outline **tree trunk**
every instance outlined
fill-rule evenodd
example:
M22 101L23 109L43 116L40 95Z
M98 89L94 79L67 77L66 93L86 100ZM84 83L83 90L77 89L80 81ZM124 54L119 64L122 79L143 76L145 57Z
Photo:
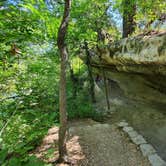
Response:
M106 77L104 68L102 66L102 70L104 82L105 92L107 105L108 110L110 110L110 105L109 98L109 94L108 85Z
M102 68L102 61L101 54L102 56L102 51L98 45L97 44L97 49L100 54L99 53L100 64L100 68L103 76L104 82L105 94L107 105L108 110L110 110L110 109L109 94L107 80L105 75L105 71L103 66ZM97 30L98 34L98 40L97 40L99 44L102 43L100 44L104 44L104 39L103 41L104 37L102 34L102 30L100 29Z
M7 65L6 67L7 61L6 63L6 58L5 58L2 60L3 64L3 71L6 71Z
M77 94L77 87L79 86L79 82L77 78L74 73L74 71L69 61L70 76L70 77L72 84L73 94L73 98L76 98Z
M123 33L122 37L124 38L129 36L127 35L131 35L134 32L135 28L135 24L134 17L136 13L136 7L135 0L123 0L123 5L122 3L123 7Z
M85 49L87 58L86 60L86 64L88 68L88 72L90 84L90 91L92 102L95 103L96 102L94 88L95 86L93 77L92 70L90 63L90 55L88 45L86 41L85 40L84 45Z
M71 0L65 0L65 5L63 18L58 32L58 37L57 42L60 54L61 61L60 81L60 90L59 88L60 96L59 100L60 110L60 119L59 138L59 157L58 161L61 162L65 162L66 160L67 153L66 149L66 145L67 127L67 121L66 102L66 70L68 54L67 51L67 47L65 43L65 38L67 31L69 19L70 10L71 6Z
M67 121L66 104L66 60L67 52L65 46L61 51L60 49L61 59L61 64L60 81L60 102L59 100L60 108L60 121L59 138L59 162L61 162L65 161L65 158L67 154L66 149L66 145L67 129Z

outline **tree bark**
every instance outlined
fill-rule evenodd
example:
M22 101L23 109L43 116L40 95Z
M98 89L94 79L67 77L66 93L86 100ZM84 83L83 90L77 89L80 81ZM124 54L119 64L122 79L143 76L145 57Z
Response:
M65 39L67 31L69 19L71 4L71 0L65 0L65 5L63 18L60 26L58 31L58 35L57 44L59 49L61 62L60 65L60 87L59 91L60 95L59 101L60 109L59 107L60 113L60 119L59 138L59 157L58 161L61 162L66 162L66 158L67 154L66 147L67 127L67 121L66 102L66 70L68 54L67 51L67 47L65 43Z
M77 94L77 87L79 86L79 82L77 78L74 73L74 71L69 61L68 65L69 63L70 74L70 78L72 83L73 93L73 98L76 98Z
M108 110L110 110L110 106L109 97L108 85L105 73L104 66L103 68L101 64L100 66L103 77L104 82L105 94L107 105ZM97 33L98 31L98 43L101 44L99 43L104 44L104 39L103 41L104 36L103 38L100 36L103 36L100 29L98 29ZM100 62L102 65L102 61L101 54L102 56L102 51L97 44L97 49L100 54L99 55Z
M87 58L86 60L86 64L88 68L88 72L90 84L90 91L92 102L95 103L96 102L94 88L95 86L93 77L92 70L90 63L90 55L88 45L86 41L85 40L84 45L85 49Z
M108 110L110 110L110 105L109 96L108 83L106 77L104 68L102 67L103 78L104 80L105 93L107 105Z
M6 58L5 58L2 60L3 64L3 71L7 71L6 70L7 66L6 68L7 61L6 63Z
M127 37L133 33L135 29L135 24L136 26L134 19L134 17L136 13L136 7L135 0L123 0L122 4L123 6L123 34L122 36L123 38Z

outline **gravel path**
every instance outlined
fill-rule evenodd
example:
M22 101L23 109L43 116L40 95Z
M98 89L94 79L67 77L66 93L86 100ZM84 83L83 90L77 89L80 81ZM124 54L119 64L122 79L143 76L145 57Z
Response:
M84 120L70 122L69 137L67 144L68 155L72 162L71 166L150 166L148 160L142 156L141 152L138 150L137 146L130 142L130 141L122 131L120 131L116 125L104 124L98 123L88 119ZM34 154L46 162L51 162L57 159L58 156L57 147L58 136L57 138L58 131L58 127L54 127L49 130L48 135L44 138L43 142L40 147L37 148ZM53 149L53 153L49 157L48 153L50 153L50 149ZM68 166L65 164L61 164L58 166Z
M79 142L83 152L85 156L85 159L79 162L79 165L84 166L148 166L150 165L148 161L142 155L137 149L137 146L131 143L124 133L117 128L116 125L103 124L92 122L90 123L85 121L84 123L82 122L77 122L73 123L71 128L70 131L71 135L77 135L79 138Z

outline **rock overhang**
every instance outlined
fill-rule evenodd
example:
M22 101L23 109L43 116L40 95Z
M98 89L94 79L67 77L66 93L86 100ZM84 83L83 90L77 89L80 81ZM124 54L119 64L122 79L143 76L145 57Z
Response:
M113 68L117 70L117 71L130 72L146 74L155 74L166 75L166 31L161 33L153 35L142 36L142 35L134 37L122 39L118 41L104 45L103 44L99 46L99 47L92 50L91 62L92 66L96 66L100 65L106 68ZM81 59L84 59L83 55Z

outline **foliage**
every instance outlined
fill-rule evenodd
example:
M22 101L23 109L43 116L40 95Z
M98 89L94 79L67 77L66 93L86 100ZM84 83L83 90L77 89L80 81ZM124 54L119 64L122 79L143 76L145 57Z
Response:
M130 1L134 4L136 4L136 14L134 18L135 18L135 22L137 23L137 27L141 29L141 30L147 28L147 25L151 24L156 21L159 20L163 13L164 15L166 11L166 3L164 3L164 0L145 0L147 1L141 0L132 0ZM123 4L124 0L113 0L113 6L115 10L118 9L122 16L124 9L124 5ZM132 10L129 6L125 6L126 7L128 11L130 11ZM153 29L157 28L154 25ZM140 33L140 30L138 30L137 33Z
M139 6L139 10L137 15L136 18L138 20L143 19L147 19L148 21L158 19L161 15L162 14L166 12L166 5L163 0L158 0L152 1L154 0L143 1L141 0L137 2L138 6Z
M33 156L28 155L39 144L49 128L54 125L59 123L59 57L56 44L57 33L63 11L63 1L35 0L23 0L11 1L6 0L0 2L0 80L0 131L5 127L0 137L0 165L4 166L21 165L29 166L34 165L45 165ZM70 57L68 58L71 62L77 82L76 90L78 95L73 96L73 86L70 77L70 73L68 69L67 74L67 93L68 115L69 119L78 118L92 118L96 120L101 120L102 116L95 112L88 93L88 78L86 73L87 67L79 60L77 56L82 48L84 41L87 41L89 47L92 48L98 44L98 30L103 29L108 32L114 40L119 39L120 32L113 21L111 15L108 11L112 6L121 13L123 12L122 4L122 0L116 0L112 1L104 0L73 0L71 14L71 18L68 31L67 40ZM145 1L139 0L134 0L137 4L137 13L134 19L139 23L145 19L145 23L152 19L156 19L160 14L165 13L166 7L162 0L151 0ZM14 43L22 53L13 55L11 47Z
M87 1L89 0L82 1L78 1L74 0L73 3L71 14L72 19L70 25L69 30L69 34L68 36L74 45L79 45L78 47L85 41L86 41L91 44L89 45L92 47L94 47L97 43L97 34L98 30L103 28L104 29L110 32L110 33L113 37L115 35L111 33L116 29L115 26L112 24L110 16L109 18L107 14L107 13L110 4L108 0L102 0L94 1L96 0ZM69 41L68 41L69 43L71 42ZM74 44L73 42L74 40Z
M2 98L8 98L9 94L13 94L14 98L3 100L0 106L0 109L4 111L0 115L1 129L5 123L7 119L11 119L5 130L1 138L1 147L3 151L7 149L7 155L11 154L17 154L24 159L28 157L27 153L35 148L39 144L43 137L46 133L49 127L50 127L59 121L58 104L58 99L59 63L58 56L54 56L58 53L55 51L48 51L44 54L39 55L38 52L35 56L35 50L37 46L31 46L31 49L26 53L29 55L21 59L21 63L17 65L17 61L9 64L13 64L4 71L1 67L1 84L6 82L8 79L8 84L4 85L4 89L1 93L3 97L5 92L7 96ZM78 90L78 94L77 99L73 98L71 88L71 82L68 74L68 110L69 118L78 118L91 117L95 116L95 115L90 102L84 95L88 96L86 90L81 89L81 84ZM85 70L85 67L80 60L80 66L77 64L78 60L77 58L73 61L73 65L75 73L78 77L83 74ZM16 162L13 155L11 159L12 162ZM81 77L82 80L87 78ZM8 91L5 90L7 87ZM44 45L42 47L46 48ZM15 113L13 116L13 111Z
M11 162L17 162L13 159L16 153L22 159L28 158L28 152L35 148L39 144L43 137L47 132L48 128L52 126L53 124L58 123L58 106L57 108L58 95L55 95L57 90L58 82L58 65L56 61L56 58L52 59L52 57L47 57L36 55L37 57L32 56L22 60L21 64L18 65L18 69L13 74L5 75L7 74L1 75L6 79L15 81L9 83L9 86L12 86L6 94L6 96L14 93L16 97L9 99L3 100L0 106L0 109L4 111L0 115L1 128L5 125L9 118L10 120L2 135L1 140L1 146L2 150L7 150L7 155L11 154ZM9 70L15 70L14 66L11 66ZM8 73L8 70L4 72ZM52 82L52 84L49 83Z

